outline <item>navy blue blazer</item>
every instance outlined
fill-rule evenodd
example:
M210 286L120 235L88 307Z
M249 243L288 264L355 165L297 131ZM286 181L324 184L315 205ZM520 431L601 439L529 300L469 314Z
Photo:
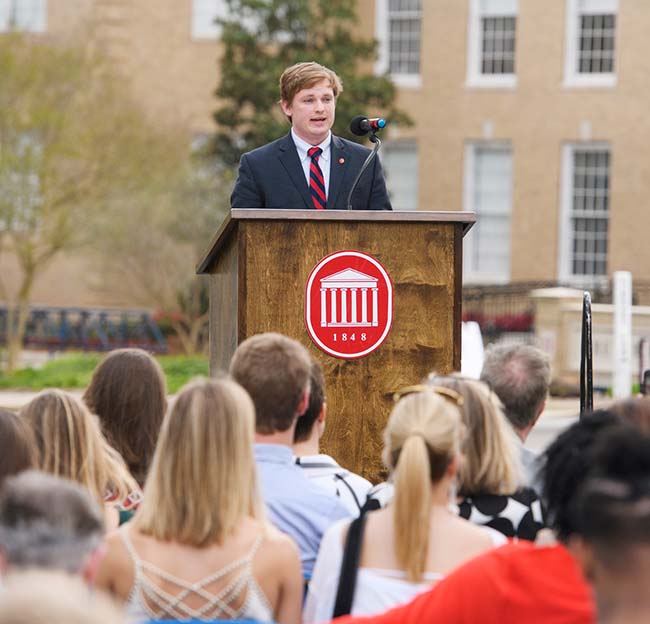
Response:
M293 139L290 134L241 156L238 175L231 197L231 208L257 208L314 209L309 189ZM350 189L370 150L353 142L332 135L328 197L326 208L345 210ZM364 173L352 197L352 210L392 210L379 158L375 158L373 162Z

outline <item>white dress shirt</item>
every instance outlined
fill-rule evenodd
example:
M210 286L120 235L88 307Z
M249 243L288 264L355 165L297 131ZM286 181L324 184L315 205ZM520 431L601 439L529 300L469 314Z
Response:
M319 147L323 150L319 158L318 163L323 175L326 193L326 197L329 197L329 186L331 159L331 132L329 132L325 140L318 145L314 146L311 145L296 135L293 128L291 130L291 136L296 147L308 187L310 184L310 168L311 158L308 154L308 150L312 147Z

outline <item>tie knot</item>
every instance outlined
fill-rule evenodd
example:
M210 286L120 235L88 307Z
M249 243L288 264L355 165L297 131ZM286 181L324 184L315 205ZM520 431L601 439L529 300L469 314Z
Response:
M308 156L313 159L318 159L319 157L322 153L322 148L318 147L312 147L308 149Z

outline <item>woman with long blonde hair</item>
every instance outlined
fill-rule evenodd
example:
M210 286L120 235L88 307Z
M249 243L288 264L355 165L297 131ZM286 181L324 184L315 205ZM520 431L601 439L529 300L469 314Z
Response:
M502 409L501 402L485 383L458 375L440 376L432 374L426 379L428 384L445 387L458 393L463 397L462 414L467 433L463 446L463 461L460 468L457 481L459 512L462 517L497 530L507 537L534 541L539 530L545 526L545 512L540 498L533 488L524 486L525 475L521 461L520 444Z
M108 536L106 556L96 583L124 602L131 620L169 619L186 620L244 619L291 624L299 623L302 592L302 579L298 549L290 539L273 528L265 520L258 491L253 449L255 411L251 399L242 387L228 379L193 381L183 388L164 420L145 487L143 500L133 520Z
M476 526L457 516L450 506L452 486L459 468L463 429L459 407L462 400L458 394L447 389L416 386L396 404L389 418L384 434L384 461L392 476L395 493L389 507L368 513L364 531L354 596L351 611L352 615L368 615L380 612L407 601L426 589L463 562L504 541L500 536ZM331 619L349 522L335 524L327 533L322 542L308 594L304 622L319 622Z
M84 485L105 509L107 527L112 528L118 526L120 509L128 509L139 502L141 494L138 484L130 474L119 453L109 445L103 434L98 420L79 399L68 393L57 389L49 389L41 392L21 410L20 416L29 423L35 436L38 453L38 467L45 472L70 479Z

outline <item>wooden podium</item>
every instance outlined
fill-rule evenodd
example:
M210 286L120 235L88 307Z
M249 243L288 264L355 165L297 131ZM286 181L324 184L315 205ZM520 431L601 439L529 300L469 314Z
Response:
M392 405L393 392L416 383L433 370L444 373L460 369L462 249L463 234L475 223L474 212L427 212L341 211L233 209L212 240L196 272L210 275L210 373L228 369L230 359L240 341L256 333L277 331L300 341L324 367L328 413L326 432L322 444L323 451L332 455L344 466L376 482L385 475L381 461L382 432ZM388 272L393 285L393 324L383 344L369 356L346 361L329 355L316 346L306 329L304 313L306 285L311 271L323 257L341 250L355 250L374 256Z

